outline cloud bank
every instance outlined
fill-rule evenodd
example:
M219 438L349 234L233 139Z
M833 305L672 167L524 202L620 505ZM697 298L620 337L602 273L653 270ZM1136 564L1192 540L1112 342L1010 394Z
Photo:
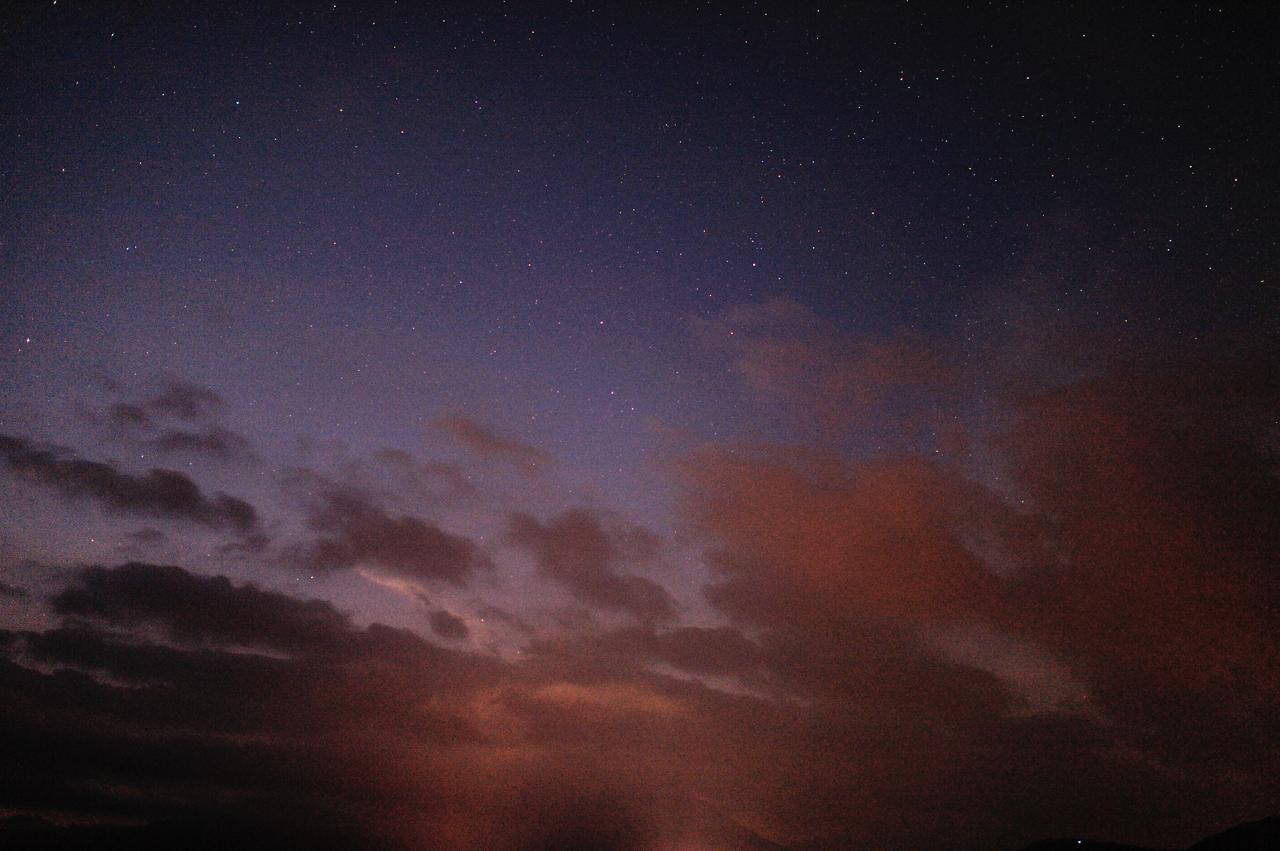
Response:
M1035 378L1024 361L988 351L979 370L959 363L944 340L857 341L792 304L735 310L707 327L760 411L779 405L796 425L790 439L688 442L666 462L677 494L672 529L660 534L601 507L558 503L538 512L491 495L461 466L381 450L384 491L338 473L292 472L282 484L297 535L280 532L244 500L203 490L183 472L133 473L11 435L0 440L10 485L97 503L113 517L168 521L161 542L191 526L264 539L244 565L277 587L141 561L63 569L56 588L15 579L0 586L0 610L42 613L1 633L0 704L10 708L0 758L9 807L70 841L90 829L160 846L182 824L301 847L441 849L661 848L1012 848L1047 835L1093 834L1154 846L1183 846L1211 827L1263 816L1280 796L1273 750L1280 677L1272 636L1280 632L1276 369L1254 350L1227 345L1140 359L1107 356L1101 365ZM408 625L388 626L360 612L361 596L309 599L279 590L297 570L412 584ZM695 556L706 574L697 599L681 597L654 565L674 551ZM161 409L176 418L205 418L213 402L179 395ZM473 451L514 461L522 452L475 438Z

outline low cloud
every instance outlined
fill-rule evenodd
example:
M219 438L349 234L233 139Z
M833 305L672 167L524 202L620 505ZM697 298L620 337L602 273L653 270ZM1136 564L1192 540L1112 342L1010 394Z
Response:
M167 382L161 391L146 402L146 408L153 413L174 417L189 422L196 422L206 420L215 414L223 405L222 397L210 388L184 381L172 380Z
M243 458L250 458L254 455L251 442L241 435L220 427L211 427L203 431L195 432L172 429L164 430L147 442L157 452L172 453L202 454L222 459Z
M355 570L405 599L390 598L419 632L356 622L332 603L141 562L80 570L48 600L4 596L5 607L30 606L40 628L0 631L0 701L12 720L0 734L0 776L14 778L6 808L65 822L238 825L290 847L381 847L429 850L680 847L937 850L1020 846L1045 835L1089 832L1151 846L1185 846L1211 825L1251 819L1280 794L1273 756L1280 677L1270 637L1280 631L1273 555L1279 550L1275 375L1256 352L1215 351L1142 362L1111 357L1045 378L999 353L963 375L924 339L863 346L803 311L782 304L722 321L785 343L737 352L753 397L779 400L798 421L832 422L804 445L681 445L674 472L679 545L699 548L709 570L699 625L683 622L672 598L646 571L670 546L616 514L584 509L538 515L469 499L536 570L506 577L477 540L445 530L418 508L460 488L467 472L386 451L377 460L400 497L375 490L366 469L339 480L299 473L304 539L286 553L296 567ZM136 514L198 519L215 498L157 503L150 479L4 437L2 456L15 477ZM852 453L829 436L865 424L915 437ZM790 386L814 369L824 392ZM938 440L941 410L956 440ZM564 592L578 605L547 612ZM978 417L965 400L983 394Z
M518 513L511 517L509 540L532 554L541 575L562 585L579 600L590 605L628 613L644 619L668 618L674 610L674 601L660 585L645 577L619 572L616 568L638 547L641 554L652 554L652 536L629 527L608 529L598 516L585 511L569 511L544 524L527 514Z
M469 629L465 620L445 610L438 610L431 613L429 620L432 630L437 636L449 640L461 640L467 638L469 634Z
M21 480L52 488L66 499L89 499L110 510L164 519L189 521L212 529L234 532L257 547L263 544L258 516L253 506L241 499L220 493L205 495L189 477L177 471L154 468L143 474L126 473L107 463L84 460L54 449L41 448L21 437L0 435L0 457L11 472Z
M316 535L312 540L292 550L291 559L301 566L317 570L349 569L363 564L373 566L415 581L442 581L458 586L465 586L476 571L490 566L489 559L472 539L445 531L433 523L416 516L391 514L370 493L317 478L307 502L307 526Z
M1274 453L1277 374L1259 352L1225 345L1143 361L1112 357L1088 372L1037 381L1021 361L994 356L972 375L918 368L942 360L935 352L917 360L879 359L874 369L860 346L813 319L788 345L746 343L744 379L783 398L794 416L934 431L932 405L858 394L808 398L804 380L775 371L790 362L824 375L868 376L868 386L909 386L954 415L963 441L903 441L871 456L789 446L709 446L693 451L680 462L687 534L704 541L714 573L707 599L760 644L764 668L820 713L839 710L858 720L833 724L831 736L851 742L878 728L893 740L898 760L918 752L946 753L955 763L946 773L921 765L912 782L936 796L944 812L993 812L1012 788L988 789L988 804L964 803L988 753L1006 776L1019 773L1030 788L1047 788L1053 781L1037 775L1059 755L1078 777L1090 776L1114 797L1091 813L1091 828L1151 845L1183 845L1207 824L1258 816L1248 808L1261 789L1276 790L1262 742L1280 733L1269 708L1280 699L1280 670L1269 638L1280 629L1274 553L1280 550L1280 487ZM1127 833L1122 810L1156 812L1155 788L1196 790L1201 815L1165 810L1163 835ZM891 801L899 784L888 764L874 769L875 745L865 740L848 754L879 779L867 785ZM983 402L984 418L962 419L966 398L994 387L1010 389ZM831 775L842 801L857 795L858 781ZM832 848L867 840L855 831L832 836ZM777 323L793 329L799 318L784 311ZM1041 824L1061 818L1044 809Z
M115 403L109 410L108 414L110 420L114 425L127 428L150 429L155 427L154 420L143 406L130 403Z
M24 588L0 581L0 598L7 598L15 600L24 600L29 598L29 594Z
M235 586L225 577L196 576L178 567L134 562L111 568L93 566L82 571L74 584L55 595L50 602L54 613L123 627L156 626L170 640L209 646L224 646L280 650L291 653L338 653L351 640L349 620L326 601L305 601L249 585Z
M202 455L221 460L250 460L256 457L252 443L244 436L212 421L223 405L222 397L210 388L181 381L168 381L160 392L142 401L121 401L110 406L107 413L107 421L149 451L163 454Z
M794 302L779 300L735 307L716 319L697 322L696 330L706 346L728 354L745 387L760 399L785 402L792 422L810 437L833 443L857 434L873 433L880 442L906 443L933 427L934 412L954 387L956 369L937 353L922 336L904 332L876 339L848 336L808 308ZM912 433L901 433L904 422L913 425Z
M551 456L542 450L530 445L513 439L500 436L474 420L461 415L450 415L435 420L434 427L447 435L468 451L481 459L509 464L525 474L534 474L546 471L551 465Z
M64 822L142 825L100 829L119 832L119 844L146 848L149 838L208 832L243 847L269 841L296 848L395 848L413 851L538 851L555 848L630 849L690 845L747 849L767 847L763 839L732 819L734 786L716 794L723 803L694 798L695 790L733 763L760 765L751 744L724 763L709 758L735 735L728 725L772 715L767 703L748 707L687 683L629 672L606 676L587 673L569 658L548 653L518 664L450 651L403 630L377 625L361 628L331 606L172 567L136 563L83 570L50 601L55 620L42 631L0 632L0 700L6 708L0 773L24 779L4 799L7 808ZM45 840L77 838L79 828L24 823Z

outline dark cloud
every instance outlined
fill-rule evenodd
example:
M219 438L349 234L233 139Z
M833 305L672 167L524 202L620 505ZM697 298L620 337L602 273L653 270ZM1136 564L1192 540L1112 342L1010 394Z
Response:
M1257 751L1262 738L1278 733L1267 708L1280 701L1280 665L1270 637L1280 631L1280 589L1274 554L1280 551L1280 476L1266 433L1280 414L1280 368L1253 352L1212 358L1184 357L1165 362L1129 365L1019 400L1020 418L999 440L1017 484L1031 506L1048 517L1054 550L1061 554L1055 569L1037 585L1038 606L1018 615L1024 633L1076 660L1089 671L1098 697L1112 715L1169 733L1152 737L1147 744L1172 764L1230 765L1240 774L1267 770Z
M172 453L202 454L224 459L253 457L253 449L250 441L238 433L215 426L196 432L173 429L165 429L147 442L157 452Z
M598 517L586 511L569 511L545 524L526 514L516 514L511 517L509 537L512 542L527 549L536 559L540 574L561 584L580 600L588 604L625 612L644 618L664 618L671 615L674 604L669 594L658 584L644 577L616 572L615 566L632 555L650 556L654 545L651 534L629 528L607 529Z
M467 471L459 465L444 462L419 460L409 453L399 449L383 449L375 453L375 458L385 466L396 472L402 486L406 491L427 499L449 501L472 495L476 490Z
M725 626L716 628L685 627L646 637L644 643L654 657L677 668L697 674L721 675L730 674L748 674L763 663L762 649L735 628Z
M921 844L977 845L1039 825L1088 825L1092 831L1153 845L1184 845L1207 825L1256 817L1258 795L1275 795L1274 764L1263 743L1280 732L1268 708L1280 700L1280 671L1269 639L1280 627L1274 554L1280 546L1280 490L1274 449L1277 373L1258 352L1207 347L1197 354L1140 362L1112 357L1088 374L1037 381L1022 360L992 356L979 383L959 372L924 372L941 407L957 414L967 397L1000 385L1012 392L983 402L1001 409L954 444L907 441L871 458L782 447L717 447L693 452L682 462L689 533L705 536L716 575L707 598L737 625L757 635L763 671L827 720L829 740L858 770L833 769L808 789L815 799L838 801L849 824L813 847L881 846L874 827L887 811L917 811L922 791L938 814L1003 813L1003 825L952 823ZM921 387L919 363L875 360L821 328L817 339L760 359L759 385L781 364L838 360L851 385ZM832 392L827 400L788 399L794 414L933 430L930 407ZM978 787L995 773L1032 789L1049 787L1048 765L1070 766L1072 806L1044 801L1018 815L1013 781ZM860 789L874 789L881 811L857 803ZM947 754L946 770L915 758L925 753ZM1137 831L1131 813L1161 814ZM798 382L786 377L774 391L791 393ZM906 827L885 825L888 835L904 836ZM638 643L653 654L657 635ZM882 753L875 736L894 742Z
M235 497L219 493L206 496L190 478L176 471L154 468L141 476L123 472L109 464L65 456L55 450L38 448L24 438L0 435L0 453L9 469L22 479L52 487L67 499L92 499L108 509L174 520L185 520L214 529L232 531L260 546L261 535L257 513L249 503Z
M516 440L499 436L474 420L461 415L452 415L437 419L433 425L479 458L507 463L528 475L548 470L552 458L544 451Z
M441 580L460 586L466 584L475 571L489 565L489 560L474 542L466 537L450 533L427 521L412 515L391 515L369 494L358 489L316 479L308 502L308 526L316 535L315 539L293 554L293 558L315 569L336 569L351 568L364 563L419 581Z
M523 634L527 635L534 632L534 627L529 622L512 612L500 607L490 605L481 607L477 612L478 617L486 620L491 619Z
M141 405L127 403L118 403L111 406L109 413L109 418L112 423L118 426L148 430L154 428L155 424L151 417Z
M459 640L467 638L469 630L465 621L461 618L445 610L438 610L431 613L429 621L433 632L442 638L453 640Z
M29 593L23 588L0 581L0 598L7 598L19 600L24 600L29 597Z
M597 672L629 672L637 676L652 669L673 671L699 678L713 678L719 685L760 694L780 695L776 684L767 667L777 661L760 645L732 626L657 629L650 625L605 628L590 622L564 625L563 629L551 633L528 629L529 642L524 651L535 656L570 657L585 670Z
M113 568L89 567L81 573L76 583L53 597L50 604L56 613L128 627L148 624L162 628L169 637L178 641L271 648L294 652L322 649L331 652L342 647L349 632L349 621L329 604L318 601L305 602L251 585L235 586L225 577L201 577L174 566L161 566L135 562Z
M280 848L308 849L312 851L392 851L394 845L377 841L336 820L314 813L268 813L247 811L235 812L192 808L143 824L63 824L39 817L21 816L0 820L0 839L10 847L43 851L168 851L177 847L194 851L222 851L229 848L263 851Z
M416 799L429 807L431 782L422 769L398 789L378 779L378 751L394 742L413 749L438 739L461 745L472 739L464 723L422 707L443 676L462 677L469 666L410 635L382 627L360 630L329 606L166 567L136 564L86 570L75 585L54 598L54 609L79 625L20 636L18 657L61 672L50 675L9 662L0 664L0 689L8 714L0 754L0 777L26 779L20 788L3 782L5 808L147 822L162 833L170 822L243 822L311 847L332 847L316 840L324 831L299 830L303 812L341 837L340 847L408 847L405 841L390 842L374 816L391 817L403 792L421 782ZM367 676L375 660L381 672Z
M110 406L107 417L109 423L123 431L142 446L154 452L169 454L205 455L222 460L255 458L252 443L243 435L208 421L222 406L221 397L211 389L184 382L169 382L160 393L142 402L121 401ZM192 427L176 427L167 424L161 425L167 420L199 425Z
M28 815L27 830L50 832L39 816L86 827L80 837L134 848L206 828L238 847L383 847L427 851L638 849L683 844L732 849L772 848L729 815L740 783L713 794L724 803L694 799L694 789L731 766L734 776L757 756L752 745L719 762L710 757L737 735L731 727L754 720L762 729L773 711L766 704L722 697L692 684L631 672L603 676L553 653L519 665L448 651L407 632L378 625L360 628L330 606L171 567L131 564L87 569L53 599L53 612L65 621L38 632L3 633L0 696L7 713L0 740L0 807Z
M221 396L210 388L183 381L169 381L161 391L146 402L146 408L155 414L172 417L190 422L206 420L218 411L223 403Z
M154 545L166 543L168 540L168 536L160 530L148 527L131 532L128 537L131 542L138 545Z

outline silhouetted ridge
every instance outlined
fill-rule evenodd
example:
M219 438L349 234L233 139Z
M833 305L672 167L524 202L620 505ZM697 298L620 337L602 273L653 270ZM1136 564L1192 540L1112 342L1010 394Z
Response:
M1189 847L1186 851L1280 851L1280 816L1242 824L1206 838ZM1064 838L1036 842L1026 847L1021 851L1157 851L1146 847L1093 841L1082 838Z
M1042 840L1025 847L1022 851L1167 851L1164 849L1155 849L1144 846L1138 846L1089 840L1081 838L1063 838L1061 839Z
M1280 848L1280 817L1273 817L1242 824L1202 840L1191 847L1188 851L1273 851Z

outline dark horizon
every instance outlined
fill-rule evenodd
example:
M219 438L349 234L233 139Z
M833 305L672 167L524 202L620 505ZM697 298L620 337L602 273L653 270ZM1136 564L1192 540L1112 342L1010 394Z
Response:
M160 844L191 830L233 845L468 851L541 848L1012 851L1056 836L1182 850L1221 830L1280 814L1280 465L1277 112L1280 11L1204 4L828 4L360 3L158 6L47 0L0 12L0 714L0 829L35 842Z

